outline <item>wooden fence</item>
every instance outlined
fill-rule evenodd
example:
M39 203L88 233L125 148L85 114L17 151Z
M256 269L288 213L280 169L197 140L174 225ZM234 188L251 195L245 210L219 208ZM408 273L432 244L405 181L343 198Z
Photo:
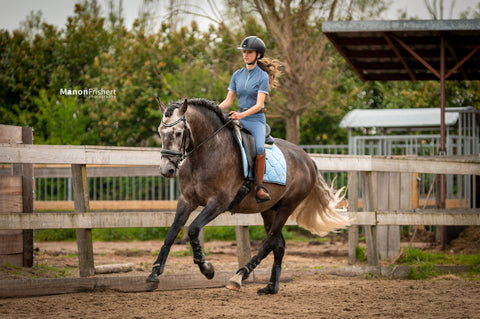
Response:
M358 225L364 225L366 229L367 251L370 265L378 264L377 236L387 236L393 243L397 233L387 227L403 225L480 225L480 209L467 209L414 211L401 205L405 185L408 178L401 179L406 174L419 172L437 174L480 175L480 155L460 157L372 156L330 155L310 154L321 171L349 171L349 211L341 212L348 215L353 221L349 234L350 257L354 258L358 237ZM155 148L35 145L15 144L0 144L0 163L49 164L70 164L72 173L75 212L36 212L29 214L14 212L0 214L0 229L29 229L68 228L77 229L77 236L80 276L89 276L94 274L93 248L90 228L141 227L167 227L171 225L174 214L172 210L164 211L90 211L86 165L156 165L160 157L160 150ZM232 225L237 227L237 239L240 255L239 263L243 263L249 256L248 225L263 225L260 215L238 215L223 214L208 225L215 226ZM364 209L360 213L357 208L359 184L362 186ZM391 204L382 200L382 196L391 198ZM377 232L377 227L386 227L388 229ZM385 182L392 187L378 187ZM378 237L378 244L386 241ZM398 198L388 194L397 193Z
M0 176L0 215L11 213L32 213L34 200L33 191L33 165L26 163L12 163L10 169L7 173ZM33 228L21 227L13 229L4 229L0 228L0 262L12 264L18 266L31 267L33 264ZM32 128L0 125L0 143L8 143L13 144L22 143L26 145L33 143L33 133Z

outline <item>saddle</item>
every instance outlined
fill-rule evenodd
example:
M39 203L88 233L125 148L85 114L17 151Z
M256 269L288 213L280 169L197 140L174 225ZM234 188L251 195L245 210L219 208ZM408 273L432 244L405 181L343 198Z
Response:
M253 169L256 155L255 141L251 132L239 123L236 127L238 135L241 139L240 142L243 146L245 150L249 169ZM274 140L271 135L271 130L270 125L266 124L265 144L265 148L271 148L274 144Z
M233 132L234 136L239 143L239 147L243 147L244 151L245 149L246 158L248 165L248 171L254 170L254 166L256 154L255 141L252 134L242 125L239 123L235 126L235 130ZM253 178L246 177L244 182L238 191L235 197L227 209L232 215L236 213L240 204L240 203L247 194L250 193L252 186ZM267 123L266 128L265 148L269 148L273 147L274 143L274 139L271 135L271 128ZM252 171L252 176L254 174Z

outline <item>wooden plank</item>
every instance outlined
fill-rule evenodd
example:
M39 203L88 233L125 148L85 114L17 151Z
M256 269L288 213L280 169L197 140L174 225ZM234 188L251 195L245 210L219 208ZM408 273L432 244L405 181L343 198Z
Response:
M238 264L239 268L244 266L250 261L251 257L251 250L249 234L249 230L248 226L236 226L235 229L237 248Z
M161 156L159 148L123 147L74 146L68 145L64 146L58 145L20 145L0 144L0 163L21 163L44 164L89 164L112 165L157 165Z
M118 165L126 164L133 165L157 165L160 157L160 148L81 146L0 144L0 163L69 164L85 164ZM480 155L445 157L434 156L430 157L408 156L376 156L344 155L310 154L311 158L315 161L321 171L379 171L436 173L449 174L480 174Z
M377 266L379 263L376 241L376 231L375 226L364 226L367 249L367 258L369 266ZM368 211L372 211L373 204L372 185L372 176L371 172L362 172L361 176L362 188L362 196L364 204L364 210Z
M6 215L9 213L22 213L23 208L22 193L22 177L16 176L0 176L0 215ZM19 267L23 266L23 232L20 228L15 230L0 230L0 263L3 264L9 263Z
M140 210L150 211L157 210L176 210L177 201L159 200L121 200L119 201L109 200L107 201L89 201L90 210L114 211L125 210L135 211ZM74 211L74 201L34 201L34 211ZM457 199L450 199L446 201L446 208L461 208L461 202ZM430 200L426 203L425 199L420 199L418 207L429 206L435 206L435 200ZM360 198L357 203L357 209L351 209L352 212L356 211L360 208L363 208L363 202ZM353 207L352 204L340 203L338 207L344 207L346 206Z
M21 212L23 211L22 190L22 177L14 176L0 176L0 213Z
M393 173L388 173L390 178L389 185L389 201L388 205L389 209L394 210L400 209L400 197L402 196L401 187L401 182L402 174L397 172L391 172ZM388 225L388 243L387 258L391 261L397 256L400 251L400 226L396 225ZM410 185L410 174L405 172L408 183L407 185ZM407 196L411 193L408 191ZM411 200L407 200L408 204Z
M373 210L382 209L380 210L385 210L389 209L390 188L390 173L386 172L372 172L372 180L374 184L373 191ZM376 227L377 235L376 242L377 240L377 252L381 260L388 259L388 248L389 226L380 225Z
M159 176L159 169L158 165L152 166L131 166L121 165L109 166L87 165L87 176L92 177L122 177L145 176ZM34 168L35 178L42 178L51 177L58 178L71 178L71 170L70 165L55 165L37 164Z
M33 213L34 191L34 185L33 164L21 163L22 169L22 194L23 214L29 214ZM34 258L33 249L34 236L33 229L23 229L23 267L32 267ZM28 127L22 127L22 139L24 144L33 144L33 132L32 128Z
M141 200L123 200L119 201L89 201L89 206L90 210L108 210L112 211L127 210L135 211L140 210L175 210L177 205L177 201L159 200L153 200L149 201ZM74 210L74 201L34 201L34 209L37 211L51 211L56 210L67 211Z
M354 172L350 171L348 174L348 211L353 212L358 211L358 191L359 193L358 184L358 172ZM356 249L358 245L359 241L359 226L353 225L348 228L348 246L349 244L348 256L349 264L351 265L355 264L356 260Z
M18 267L22 267L21 266L23 262L23 253L19 253L15 254L4 254L0 256L0 265L10 264Z
M437 174L441 173L446 174L462 174L466 175L475 174L480 174L480 155L443 157L437 156L428 157L416 156L373 156L351 155L308 154L315 161L320 171L373 171L396 172L409 172L430 173Z
M110 290L122 292L141 292L145 291L145 276L135 276L105 277L66 278L28 279L4 280L0 281L0 298L13 297L25 297L58 294L101 291ZM206 288L215 288L224 287L228 281L234 274L233 272L217 272L214 278L210 280L206 279L202 274L193 274L163 275L158 277L159 283L157 291ZM257 270L255 273L255 278L250 277L244 283L263 283L269 281L270 271ZM290 280L295 273L288 271L282 271L280 281L285 282Z
M77 228L76 232L77 236L77 241L79 264L79 268L80 276L83 277L93 276L95 274L94 267L93 246L91 230L90 228ZM74 195L75 211L78 213L85 213L89 211L88 184L85 165L72 165L72 183Z
M91 212L87 213L57 212L34 213L27 216L19 213L0 214L0 229L20 229L24 228L45 229L105 228L144 227L169 227L173 222L175 212L143 211L141 212ZM445 225L480 225L479 217L480 213L479 209L449 209L445 210L430 209L422 211L389 211L367 212L351 212L337 211L341 215L353 219L353 225L444 225L446 219L453 219ZM207 226L243 226L264 225L259 213L246 215L237 214L232 217L229 213L220 215ZM194 212L185 225L188 226L199 213ZM296 223L289 220L285 225L296 225ZM442 219L436 221L437 217ZM448 216L447 218L441 216Z
M0 124L0 143L14 144L18 143L22 143L22 127L16 126L6 125Z
M170 227L174 218L174 212L144 211L140 212L94 212L84 213L62 212L50 212L27 214L16 213L0 214L0 229L8 230L29 228L34 229L65 229L88 228L168 227ZM429 209L424 211L415 212L407 211L350 212L336 211L341 215L353 219L352 225L366 225L370 226L379 225L480 225L480 209L453 209L441 210ZM263 220L259 214L250 214L246 215L236 214L232 216L228 213L220 215L207 226L244 226L263 225ZM185 225L188 226L199 213L194 212ZM294 221L288 220L286 225L297 225Z
M28 216L20 214L0 214L0 229L19 229L23 228L44 229L64 229L87 228L112 228L135 227L170 227L173 222L175 213L174 211L152 211L132 212L118 211L116 212L93 212L85 213L63 212L48 212L28 214ZM240 214L231 215L230 213L224 213L207 225L210 226L242 226L263 225L263 221L260 214L248 214L244 215ZM198 210L191 215L186 224L187 227L198 216L199 212ZM296 225L296 223L289 220L286 225ZM366 222L362 220L359 222Z
M23 234L22 230L0 230L0 255L18 254L23 254ZM23 263L20 263L19 266L23 265ZM1 255L0 260L3 259Z
M469 226L480 225L480 211L478 208L477 211L473 213L451 213L445 212L433 213L405 212L400 213L388 212L377 212L377 221L378 225L433 225L458 226L462 225Z

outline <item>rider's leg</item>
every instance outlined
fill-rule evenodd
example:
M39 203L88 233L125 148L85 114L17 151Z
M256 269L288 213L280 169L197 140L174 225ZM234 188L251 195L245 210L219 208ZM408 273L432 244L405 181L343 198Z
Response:
M270 200L270 196L267 190L263 185L263 180L265 169L266 154L264 153L256 156L255 163L255 169L257 176L258 180L258 184L255 189L256 189L256 195L257 201L261 202L265 201Z
M263 202L271 199L267 189L263 185L263 180L265 169L265 162L266 158L265 149L265 137L266 129L264 120L261 118L254 118L250 120L243 120L242 123L251 133L254 138L255 142L256 155L255 164L255 170L259 184L255 183L255 188L257 202Z

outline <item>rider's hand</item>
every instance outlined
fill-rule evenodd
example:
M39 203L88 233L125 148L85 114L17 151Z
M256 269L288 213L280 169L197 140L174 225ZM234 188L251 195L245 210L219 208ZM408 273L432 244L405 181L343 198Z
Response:
M242 113L240 112L235 111L231 111L230 114L232 119L235 120L239 120L243 118L244 117Z

